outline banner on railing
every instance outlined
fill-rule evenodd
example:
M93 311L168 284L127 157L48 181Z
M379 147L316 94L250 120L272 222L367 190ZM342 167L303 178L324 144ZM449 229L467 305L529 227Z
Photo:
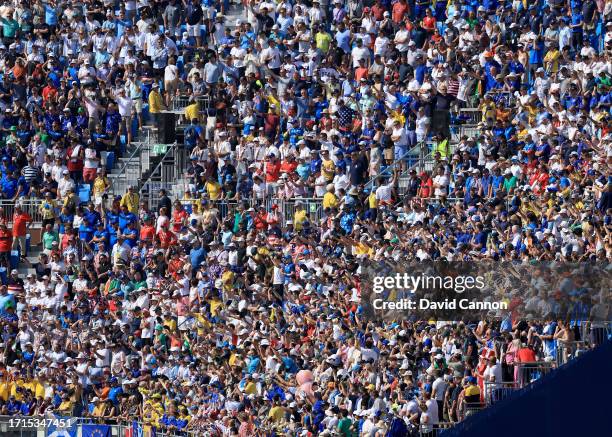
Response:
M111 427L108 425L88 424L82 425L82 437L111 437Z
M68 419L66 426L62 426L57 423L53 423L56 421L50 421L50 425L47 429L46 437L77 437L78 428L76 425L76 421L70 420L70 418L65 418Z

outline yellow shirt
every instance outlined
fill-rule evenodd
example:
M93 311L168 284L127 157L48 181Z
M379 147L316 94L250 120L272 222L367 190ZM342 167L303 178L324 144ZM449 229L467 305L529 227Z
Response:
M135 193L131 193L127 192L122 198L120 203L120 207L125 205L129 211L135 214L138 214L139 200L139 195Z
M52 199L48 201L47 200L43 201L40 206L40 212L42 216L42 219L53 219L55 216L55 210L57 207L56 201Z
M61 403L58 409L61 412L65 414L71 414L74 407L74 403L70 400L66 400Z
M492 102L488 103L483 103L481 107L482 115L482 120L483 122L487 122L487 120L495 120L496 118L496 105Z
M199 121L199 104L196 102L185 108L185 116L188 121L190 121L194 119L198 119Z
M9 397L10 387L10 383L6 381L2 381L1 383L0 381L0 399L1 399L6 402L7 401Z
M224 291L229 292L230 292L233 286L235 273L229 270L222 274L221 281L222 279L223 287Z
M276 115L280 115L280 110L281 106L280 101L275 98L274 96L270 95L268 96L267 97L268 103L271 105L275 105L276 108L273 112L272 109L270 111L275 113Z
M354 246L355 248L355 255L365 255L372 256L373 254L373 249L366 245L360 242Z
M220 198L221 194L221 187L218 182L212 181L214 182L206 182L205 186L209 197L212 200L217 200Z
M306 219L306 211L305 209L301 209L295 211L293 222L294 222L294 227L295 231L299 231L302 229L302 225Z
M177 323L175 319L171 318L164 320L163 326L164 325L166 326L172 331L176 330L177 326Z
M449 148L448 145L448 140L443 140L443 141L436 143L434 147L434 153L436 152L440 153L440 157L443 158L448 157Z
M160 113L163 107L163 103L162 98L159 92L154 90L152 90L149 94L148 103L149 101L149 113L153 114Z
M323 196L323 200L322 205L324 209L329 208L333 208L337 207L338 203L338 200L334 193L328 192Z
M100 402L94 408L92 414L95 417L100 417L103 415L104 411L104 403Z
M560 52L556 49L551 49L553 50L548 51L544 58L544 64L548 66L549 73L557 73L557 72L559 68L559 64L558 60L560 56Z
M18 380L18 381L10 383L10 395L15 397L15 399L19 401L22 400L22 393L17 391L17 388L22 388L24 384L24 380Z
M254 382L250 382L246 384L245 389L245 394L249 395L253 394L253 395L257 394L257 387L255 383Z
M279 421L283 418L284 414L284 410L283 408L279 406L274 406L276 407L271 408L268 417L272 419L275 423Z
M96 196L101 196L109 185L109 182L107 177L103 176L97 176L94 181L93 186L93 195Z
M330 45L331 41L331 37L328 33L324 32L318 32L315 36L315 40L317 48L321 50L323 53L327 53L329 50Z
M329 181L333 180L335 172L335 166L334 162L330 159L326 160L322 160L321 167L321 171L324 177L327 181Z
M377 201L376 196L374 191L372 191L368 197L369 208L372 209L376 209L377 207Z
M466 388L465 389L465 396L472 396L479 395L480 393L480 388L476 385L471 385Z

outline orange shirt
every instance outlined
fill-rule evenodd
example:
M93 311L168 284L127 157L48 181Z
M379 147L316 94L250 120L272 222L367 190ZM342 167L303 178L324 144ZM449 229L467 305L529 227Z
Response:
M400 2L396 2L393 6L392 11L392 21L396 23L401 23L399 22L403 21L405 15L408 11L408 5L407 3L401 4Z
M26 224L32 220L29 214L25 212L15 213L13 217L13 236L17 237L26 236Z
M13 68L13 74L15 79L17 80L24 76L26 72L25 68L21 66L18 64L16 64Z
M10 230L6 229L7 230L0 230L0 252L8 252L11 250L13 238Z
M297 166L297 162L294 160L293 162L287 161L283 161L280 168L281 173L285 173L290 174L294 172L296 170Z
M151 241L154 239L155 233L155 227L151 225L145 225L141 227L140 234L140 239L144 241Z
M266 182L277 182L279 178L280 174L281 163L277 160L276 162L268 161L266 164L266 171L265 178Z
M359 82L362 78L363 78L367 79L368 75L368 69L364 67L358 67L355 71L355 81Z

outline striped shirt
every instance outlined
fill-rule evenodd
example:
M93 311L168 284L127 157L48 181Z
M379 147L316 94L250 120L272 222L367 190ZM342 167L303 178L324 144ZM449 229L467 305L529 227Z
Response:
M32 182L34 180L38 177L39 172L37 168L33 167L34 166L27 165L22 169L21 173L22 175L28 183Z

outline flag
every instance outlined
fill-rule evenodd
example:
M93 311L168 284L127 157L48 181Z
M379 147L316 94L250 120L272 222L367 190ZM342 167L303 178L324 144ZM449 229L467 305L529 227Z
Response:
M126 429L125 432L125 436L123 437L144 437L143 430L142 426L136 421L134 421L131 427Z
M83 425L82 430L82 437L111 437L111 427L107 425L96 425L86 424L88 425Z
M54 425L53 422L48 426L46 437L77 437L77 429L73 422L76 422L69 419L71 418L66 418L66 424L70 426L64 426Z

